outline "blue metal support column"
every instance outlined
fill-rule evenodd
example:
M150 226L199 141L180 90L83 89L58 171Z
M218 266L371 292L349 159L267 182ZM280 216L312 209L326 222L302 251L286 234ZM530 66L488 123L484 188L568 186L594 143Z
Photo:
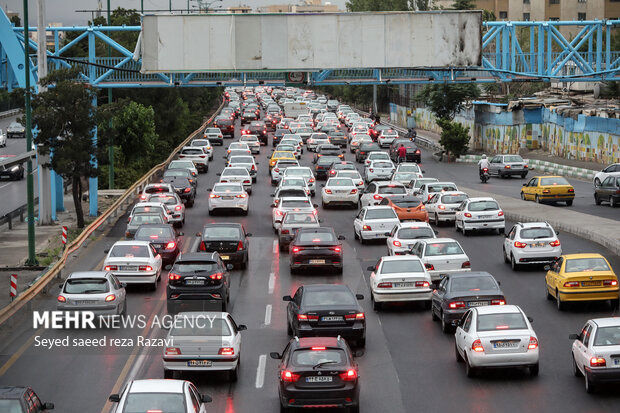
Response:
M98 177L97 176L89 178L89 215L95 218L98 214ZM88 38L89 54L88 58L89 62L94 63L95 61L95 35L91 27L88 31ZM95 80L96 76L95 65L89 65L88 77L91 83ZM97 141L97 128L95 125L92 138L95 145ZM95 155L93 155L92 162L95 168L97 167L97 160ZM97 107L97 98L95 94L92 105Z
M53 220L57 220L57 212L65 212L64 201L64 182L61 176L57 174L52 169L51 174L52 202L52 208ZM60 47L59 36L59 32L55 30L54 35L54 53L57 54ZM61 64L57 61L54 61L54 69L59 69Z
M54 173L56 180L55 188L56 190L56 212L63 212L65 211L64 200L64 182L63 178L59 175L55 173Z

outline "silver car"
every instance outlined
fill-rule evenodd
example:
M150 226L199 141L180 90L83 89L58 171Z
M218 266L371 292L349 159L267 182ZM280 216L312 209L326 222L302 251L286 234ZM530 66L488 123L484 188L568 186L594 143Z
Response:
M257 176L257 163L253 157L249 155L245 155L241 156L233 156L229 157L227 165L229 167L244 167L248 172L252 178L252 182L256 182Z
M216 183L210 192L208 207L209 215L212 215L217 209L229 209L240 210L243 215L248 215L249 204L248 195L240 183Z
M139 226L145 224L165 224L167 223L164 218L160 213L137 213L132 216L127 224L126 230L125 234L126 238L131 239L135 234Z
M320 227L320 221L317 216L317 215L310 212L296 212L292 211L285 213L280 226L278 229L279 247L281 251L288 250L288 246L295 236L297 231L301 228L316 228Z
M125 284L120 282L111 272L103 271L83 271L71 273L67 278L64 283L60 285L60 292L57 298L57 311L88 311L100 316L125 315L127 310Z
M25 138L25 127L18 122L14 121L8 126L7 131L7 138L11 139L12 138Z
M526 177L528 173L528 166L524 159L519 155L496 155L489 160L489 171L490 175L495 175L501 178L510 177L514 175L518 175L522 178Z
M222 172L217 174L220 178L220 182L225 183L230 183L234 182L241 183L248 194L252 194L252 178L248 171L245 167L226 167Z

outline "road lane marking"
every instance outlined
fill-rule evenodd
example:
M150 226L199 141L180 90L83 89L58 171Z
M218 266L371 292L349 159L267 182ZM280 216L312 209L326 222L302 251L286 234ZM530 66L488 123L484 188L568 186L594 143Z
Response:
M8 370L23 354L27 349L31 346L35 339L35 337L41 335L45 330L42 326L10 357L0 369L0 377L4 375Z
M190 245L190 243L184 243L183 252L184 253L196 251L198 247L198 243L200 242L200 238L198 237L193 237L193 239L191 243L191 246L190 251L187 250L186 245Z
M273 252L275 255L278 251L278 242L279 241L275 240L273 242Z
M268 290L269 294L273 294L275 286L275 273L273 272L271 272L269 277L268 284Z
M1 189L10 185L10 183L6 183L8 184L5 184L1 186L0 185L0 189Z
M262 388L264 384L264 379L266 364L266 355L264 354L259 356L259 360L257 370L255 386L257 388Z
M265 316L265 320L264 324L267 326L271 324L272 309L272 305L270 304L268 305L266 305Z

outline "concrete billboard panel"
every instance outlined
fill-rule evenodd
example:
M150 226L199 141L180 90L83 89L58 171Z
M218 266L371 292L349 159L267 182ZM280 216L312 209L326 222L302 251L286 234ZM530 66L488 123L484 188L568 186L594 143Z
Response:
M219 14L197 15L148 15L143 17L142 50L142 73L170 72L255 71L314 71L323 69L476 67L481 65L482 14L475 11L441 11L437 12L397 12L310 14Z

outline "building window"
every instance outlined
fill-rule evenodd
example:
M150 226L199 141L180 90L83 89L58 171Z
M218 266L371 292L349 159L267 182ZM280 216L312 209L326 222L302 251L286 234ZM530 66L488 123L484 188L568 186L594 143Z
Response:
M523 0L523 4L530 4L530 0Z
M559 17L550 17L549 20L552 21L558 21L560 20Z
M560 4L560 0L549 0L549 4Z
M582 12L578 13L578 15L577 20L582 21L586 20L586 13L580 13Z
M530 13L523 13L523 20L525 21L529 21L530 19Z
M499 14L499 18L502 19L507 19L507 12L505 11L500 11Z
M578 3L587 3L587 0L578 0Z

